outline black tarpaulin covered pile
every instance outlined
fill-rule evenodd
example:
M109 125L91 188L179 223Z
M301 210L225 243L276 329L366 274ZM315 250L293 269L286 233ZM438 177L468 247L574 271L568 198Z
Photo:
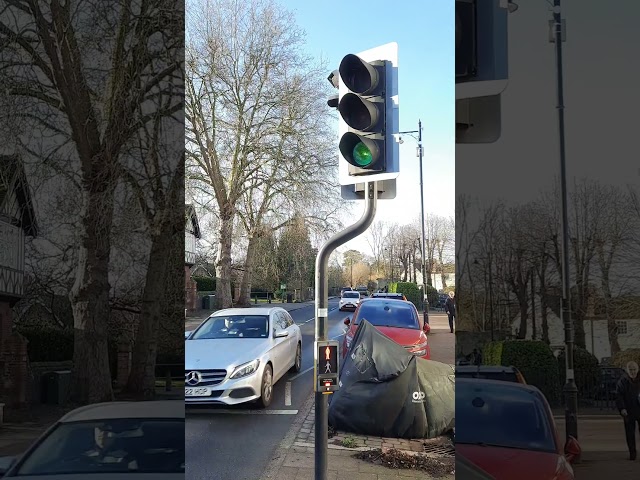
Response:
M453 429L455 420L455 371L453 366L438 362L416 358L399 345L381 333L365 319L359 326L340 371L340 389L330 396L329 423L336 429L360 434L396 438L435 438Z

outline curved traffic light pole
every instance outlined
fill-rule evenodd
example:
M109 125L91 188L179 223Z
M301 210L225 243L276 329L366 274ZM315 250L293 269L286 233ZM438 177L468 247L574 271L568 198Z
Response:
M366 204L364 213L360 220L332 237L320 248L316 260L315 290L316 304L315 341L319 342L328 340L328 329L327 325L328 311L328 263L330 255L337 248L365 232L372 223L376 214L378 190L375 182L368 182L366 186L367 194L365 200ZM317 390L314 385L315 395L315 480L326 480L328 471L328 396Z

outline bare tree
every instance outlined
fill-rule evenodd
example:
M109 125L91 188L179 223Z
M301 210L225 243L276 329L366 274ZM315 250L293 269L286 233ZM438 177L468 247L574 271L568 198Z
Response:
M114 193L120 177L120 158L124 148L138 129L148 121L150 107L154 116L162 107L153 102L156 86L178 69L176 63L158 69L157 58L166 58L167 44L151 40L164 34L168 38L178 38L180 13L172 2L95 2L91 1L63 2L56 0L46 3L29 0L7 0L0 21L0 42L3 62L0 80L6 93L21 102L19 121L26 125L36 125L40 133L45 132L56 152L71 144L73 157L77 157L80 174L78 179L81 226L74 285L70 293L74 319L75 336L72 398L78 402L87 403L113 399L107 349L107 321L109 317L109 265L111 246L110 235L114 209ZM23 143L34 142L35 138L28 138Z
M255 242L264 231L266 217L283 213L282 202L304 204L310 190L317 194L334 179L326 172L335 166L335 159L328 152L326 116L316 114L328 110L320 105L325 99L322 70L311 66L310 60L301 53L303 34L295 25L294 17L269 0L252 0L248 4L230 0L210 0L193 3L188 12L187 53L187 153L192 177L212 189L215 196L220 225L217 270L217 300L222 308L231 305L230 273L234 217L241 216L248 239L245 273L241 295L246 296L252 267ZM277 224L287 220L281 217Z
M383 221L376 221L368 228L366 239L371 250L374 261L374 267L377 272L384 270L384 253L385 241L387 234L387 224Z

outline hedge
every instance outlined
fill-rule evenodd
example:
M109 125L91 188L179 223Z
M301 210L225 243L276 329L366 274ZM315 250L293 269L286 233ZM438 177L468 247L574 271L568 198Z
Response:
M207 277L195 276L191 278L196 282L197 286L197 291L207 291L211 292L216 290L216 278Z
M548 345L541 341L517 340L492 342L488 349L486 346L483 352L483 364L492 365L514 366L521 372L527 383L536 386L545 396L550 404L556 404L560 398L560 385L557 361Z
M488 365L501 365L502 351L503 344L502 340L497 342L489 342L485 347L482 353L482 358L483 364Z
M619 352L614 355L611 360L611 365L621 368L626 368L628 361L634 361L640 365L640 349L627 349Z
M395 282L390 284L389 289L390 293L403 293L409 301L413 302L419 310L422 306L423 301L421 297L421 289L416 283L410 282ZM430 305L435 305L439 300L439 293L434 287L427 285L427 295Z
M575 380L578 391L579 398L585 398L590 399L594 398L596 391L600 384L600 375L599 362L597 358L585 349L574 345L574 366ZM566 383L565 355L564 350L558 357L558 366L560 389Z
M51 362L68 361L73 359L74 341L74 332L72 328L36 327L21 327L16 330L28 340L28 354L30 362Z

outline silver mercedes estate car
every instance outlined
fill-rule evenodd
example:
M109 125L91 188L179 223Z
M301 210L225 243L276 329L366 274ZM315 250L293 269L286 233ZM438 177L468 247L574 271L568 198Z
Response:
M221 404L232 405L256 400L261 407L268 407L272 401L274 384L290 370L299 372L301 368L302 337L300 329L286 310L280 307L264 308L246 308L226 309L215 312L191 332L185 332L185 402L196 404Z

